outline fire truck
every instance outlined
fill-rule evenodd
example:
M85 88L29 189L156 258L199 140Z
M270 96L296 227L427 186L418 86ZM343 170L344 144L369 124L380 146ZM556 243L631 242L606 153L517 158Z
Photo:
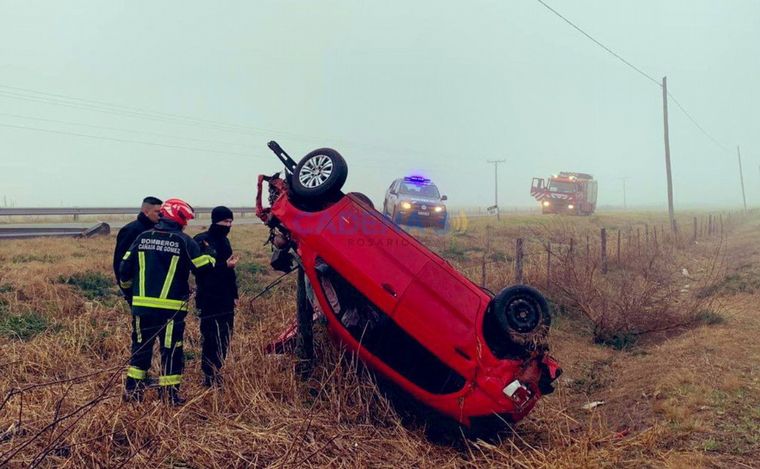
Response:
M544 214L591 215L596 208L597 196L597 183L590 174L571 172L560 172L559 175L554 175L546 179L540 178L533 178L531 188L531 194L539 203Z

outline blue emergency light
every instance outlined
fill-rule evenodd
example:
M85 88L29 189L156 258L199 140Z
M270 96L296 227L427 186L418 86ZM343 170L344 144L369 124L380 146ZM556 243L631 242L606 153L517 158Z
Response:
M418 185L423 185L430 184L431 180L426 178L422 176L408 176L404 178L404 182L409 182Z

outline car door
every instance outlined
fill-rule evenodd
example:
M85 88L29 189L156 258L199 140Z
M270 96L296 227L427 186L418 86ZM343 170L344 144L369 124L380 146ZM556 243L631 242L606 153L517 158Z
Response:
M399 229L375 211L371 211L355 203L346 203L337 215L329 221L316 242L330 244L319 250L324 254L325 261L351 282L358 290L387 314L392 314L398 301L416 274L428 262L428 257L415 240Z
M475 340L479 310L484 308L482 295L474 284L453 270L451 266L439 259L431 259L419 270L403 293L393 314L393 319L407 331L413 331L414 336L427 348L445 362L451 364L465 376L473 369L477 353Z

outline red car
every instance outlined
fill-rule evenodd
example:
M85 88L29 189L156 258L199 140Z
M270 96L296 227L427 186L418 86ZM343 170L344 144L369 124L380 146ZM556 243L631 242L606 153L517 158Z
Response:
M331 336L356 355L370 368L421 403L467 428L517 422L528 414L542 395L553 391L551 383L562 373L557 363L546 354L545 340L550 324L549 307L541 294L528 286L511 286L494 296L459 273L446 261L431 251L372 207L370 201L360 194L340 192L347 175L347 164L338 152L327 147L306 154L297 165L274 141L269 146L285 166L284 177L259 175L256 205L257 216L272 229L274 236L303 268L312 292L315 310L324 314ZM263 182L268 182L269 208L262 205ZM293 333L292 327L281 338Z

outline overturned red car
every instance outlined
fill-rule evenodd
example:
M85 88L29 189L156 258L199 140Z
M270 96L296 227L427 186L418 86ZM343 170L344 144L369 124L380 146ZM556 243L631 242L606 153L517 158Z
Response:
M275 141L268 144L285 166L284 175L259 176L256 203L257 215L280 240L285 240L295 261L302 267L312 291L315 310L324 314L331 336L363 361L368 367L427 407L467 428L517 422L528 414L541 396L553 391L552 382L562 373L557 363L547 355L545 340L550 324L549 306L541 294L532 288L520 285L506 288L494 296L461 275L446 261L431 251L372 207L368 199L360 194L343 194L341 190L348 173L346 162L337 151L327 148L315 150L296 163ZM263 207L264 182L268 183L269 207Z

